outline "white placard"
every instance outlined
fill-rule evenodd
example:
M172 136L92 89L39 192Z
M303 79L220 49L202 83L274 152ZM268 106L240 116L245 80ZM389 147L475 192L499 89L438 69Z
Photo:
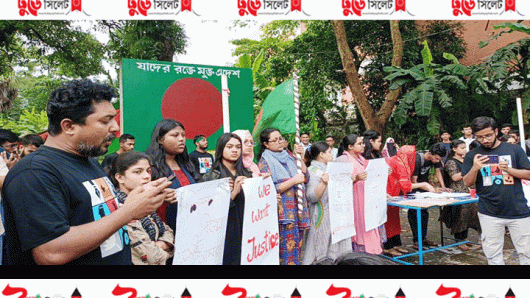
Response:
M173 265L221 265L223 260L223 255L230 199L229 178L216 180L189 185L177 189L178 210L176 226L175 243L175 249Z
M279 238L277 204L277 193L271 177L264 179L259 177L257 178L249 178L245 180L242 187L245 195L245 206L242 238L241 265L279 265Z
M387 196L388 166L384 158L370 160L366 169L367 174L367 178L364 184L365 230L368 231L377 228L382 225L387 221Z
M330 223L333 244L356 235L354 220L353 191L353 180L350 178L353 171L353 163L347 163L329 162L327 165L327 173L329 174L328 191L329 201Z

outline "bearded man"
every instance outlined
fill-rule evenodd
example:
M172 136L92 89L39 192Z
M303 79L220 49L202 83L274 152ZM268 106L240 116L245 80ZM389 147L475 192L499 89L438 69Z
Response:
M117 95L112 87L87 80L74 80L59 87L51 94L47 109L49 124L49 135L45 143L36 151L18 162L9 172L5 179L2 196L5 201L6 234L7 248L4 252L4 264L131 264L131 254L128 235L124 226L130 221L140 219L154 212L165 200L175 196L175 191L166 189L172 182L162 178L132 191L119 209L112 184L95 158L106 153L119 128L115 120L116 111L110 101Z
M489 117L478 117L473 120L471 126L476 139L481 145L465 155L462 173L465 186L469 187L475 185L477 194L479 198L478 207L478 215L482 232L482 244L483 250L489 264L504 264L503 251L505 228L509 230L511 239L518 254L520 264L530 265L530 211L522 187L521 179L530 180L530 163L523 150L520 146L503 142L498 139L499 130L495 120Z

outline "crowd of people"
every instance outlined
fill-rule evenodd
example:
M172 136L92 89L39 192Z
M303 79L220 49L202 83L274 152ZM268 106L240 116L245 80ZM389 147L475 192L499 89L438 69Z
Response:
M409 252L401 240L401 221L398 207L387 207L387 223L365 232L364 185L367 178L366 168L371 159L384 158L389 166L389 179L385 191L388 197L406 195L414 191L443 192L468 192L475 188L479 203L444 208L439 216L457 240L467 240L469 228L482 232L481 246L470 242L458 246L465 251L482 247L489 264L501 264L505 229L509 230L521 264L530 264L530 212L522 188L521 179L530 180L530 164L519 144L517 132L503 127L499 130L495 121L487 117L476 118L462 130L463 138L452 140L450 132L442 132L440 141L423 154L413 145L398 146L392 138L383 139L379 132L372 130L359 134L350 134L341 139L336 149L334 136L327 136L324 141L311 142L310 133L300 133L300 144L291 145L278 128L263 129L256 144L249 130L240 130L220 135L213 154L207 152L208 142L204 135L194 136L195 151L188 153L184 124L172 119L163 119L153 129L150 142L145 152L134 151L135 137L124 133L119 140L120 150L106 156L100 165L95 158L106 153L119 128L114 119L116 112L110 101L117 94L110 86L86 80L74 80L58 88L51 94L47 109L49 121L48 135L45 141L37 135L28 135L21 138L7 130L0 130L0 144L3 149L0 160L4 233L3 238L3 264L172 264L178 206L174 190L187 185L230 177L230 203L222 264L240 264L245 200L242 185L247 178L271 177L277 190L280 264L314 264L326 259L334 260L351 252L397 257ZM329 175L326 171L328 162L352 163L352 188L356 236L332 244L328 190ZM438 246L427 235L429 210L422 209L422 247ZM419 249L416 210L408 210L408 220L413 236L413 249Z

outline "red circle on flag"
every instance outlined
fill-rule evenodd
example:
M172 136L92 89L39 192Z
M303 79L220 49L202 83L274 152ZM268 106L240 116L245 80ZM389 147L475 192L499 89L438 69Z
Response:
M187 138L190 139L197 135L202 134L209 137L221 128L223 123L222 108L222 96L219 90L211 83L202 79L194 78L184 78L173 83L166 91L162 99L161 110L163 118L169 118L179 121L184 125Z

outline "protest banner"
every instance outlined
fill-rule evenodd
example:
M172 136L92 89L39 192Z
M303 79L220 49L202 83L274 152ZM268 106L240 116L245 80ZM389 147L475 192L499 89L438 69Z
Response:
M245 180L242 187L245 195L245 208L243 226L242 248L241 265L279 265L279 236L277 206L277 193L271 177L264 179L260 177Z
M232 131L239 129L252 130L254 124L253 107L252 71L250 69L187 64L147 60L123 59L121 70L122 85L121 97L121 132L131 134L136 138L136 150L143 151L148 146L153 128L160 120L170 118L180 122L185 126L187 141L185 145L189 148L194 148L193 137L200 134L204 135L210 144L209 149L213 149L219 136L227 130Z
M177 189L178 210L175 235L175 249L173 265L221 265L223 260L224 243L225 239L230 198L229 178L216 180L189 185Z
M389 168L384 158L370 160L366 170L367 174L367 178L364 184L365 210L365 230L368 231L377 228L382 225L387 221L387 194L388 168Z
M342 240L356 235L355 224L354 226L353 183L351 176L353 169L353 163L343 163L329 162L327 168L327 172L329 175L328 189L329 201L330 223L332 234L332 244L336 243Z

